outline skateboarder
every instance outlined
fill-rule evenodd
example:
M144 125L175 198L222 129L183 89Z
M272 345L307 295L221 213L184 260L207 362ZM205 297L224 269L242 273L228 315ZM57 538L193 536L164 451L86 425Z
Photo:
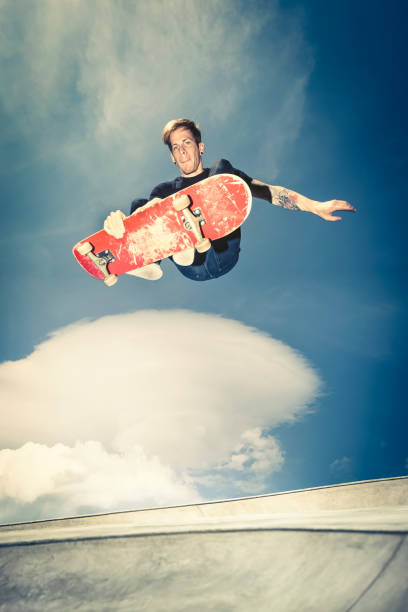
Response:
M315 201L283 187L269 185L251 177L236 169L225 159L218 161L211 169L203 168L202 158L205 148L198 125L193 121L186 119L177 119L167 123L162 132L162 140L169 148L172 162L178 166L181 175L172 181L161 183L152 190L149 199L137 199L132 202L130 214L136 214L141 207L149 205L155 200L164 198L184 188L215 174L227 173L237 175L247 182L253 196L268 201L273 204L294 211L300 210L313 213L328 221L338 221L342 218L332 215L337 210L355 211L355 208L345 201L333 200L322 202ZM230 235L212 242L210 250L204 253L199 253L193 248L178 253L171 258L182 274L190 279L202 281L218 277L230 271L236 264L239 256L241 232L240 227ZM123 211L117 210L109 215L103 224L106 232L118 238L124 236ZM153 263L128 273L154 281L163 275L159 263Z

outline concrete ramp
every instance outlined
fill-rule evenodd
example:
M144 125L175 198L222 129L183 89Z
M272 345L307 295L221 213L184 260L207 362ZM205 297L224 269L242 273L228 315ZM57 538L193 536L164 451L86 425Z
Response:
M408 477L355 483L203 504L0 526L0 611L70 610L176 612L188 611L315 612L351 611L356 612L408 612Z

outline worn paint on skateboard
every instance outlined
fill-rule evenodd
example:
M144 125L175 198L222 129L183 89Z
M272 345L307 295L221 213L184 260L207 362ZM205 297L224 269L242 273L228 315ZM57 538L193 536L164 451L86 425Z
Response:
M102 230L77 243L73 249L74 255L82 267L91 275L99 279L104 279L107 286L116 283L117 276L168 257L193 246L200 252L204 252L211 247L211 241L226 236L242 225L251 210L251 193L247 184L239 177L229 174L219 174L203 180L172 195L154 204L149 204L138 210L132 215L124 219L125 233L121 239L114 238Z

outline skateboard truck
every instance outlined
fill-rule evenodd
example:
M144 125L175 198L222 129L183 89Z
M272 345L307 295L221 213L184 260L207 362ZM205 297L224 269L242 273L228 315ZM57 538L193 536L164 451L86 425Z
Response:
M209 239L204 237L201 227L206 221L202 214L201 210L197 208L193 211L190 210L190 199L188 195L184 194L176 197L174 200L173 205L176 211L183 212L182 220L186 230L193 232L197 240L195 247L198 252L201 253L208 251L211 247L211 243Z
M108 249L96 255L93 252L93 245L89 242L83 242L78 248L78 253L89 258L98 269L103 273L104 277L104 283L108 286L113 286L118 280L116 275L109 273L107 267L110 262L115 261L113 256Z

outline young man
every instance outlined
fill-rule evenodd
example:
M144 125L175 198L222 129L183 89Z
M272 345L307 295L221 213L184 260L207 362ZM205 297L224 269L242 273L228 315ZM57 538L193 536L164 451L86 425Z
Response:
M273 186L252 178L241 171L234 168L228 161L223 159L217 162L211 169L203 168L202 157L205 148L198 125L189 119L177 119L167 123L162 132L163 143L169 147L171 160L178 166L181 175L172 181L161 183L152 190L149 201L145 199L139 199L132 202L130 214L136 214L141 207L149 205L158 199L162 199L186 187L215 174L228 173L237 175L247 182L254 197L266 200L275 205L294 211L300 210L313 213L328 221L338 221L342 218L332 215L337 210L355 211L355 208L345 201L335 200L320 202L312 200L293 191L277 186ZM193 247L175 255L171 258L183 275L193 280L207 280L218 277L230 271L236 264L239 256L241 232L240 228L224 238L213 241L210 249L205 253L197 253ZM108 216L104 224L105 231L119 239L124 235L123 211L117 210ZM129 273L140 277L155 280L163 275L159 264L154 263Z

